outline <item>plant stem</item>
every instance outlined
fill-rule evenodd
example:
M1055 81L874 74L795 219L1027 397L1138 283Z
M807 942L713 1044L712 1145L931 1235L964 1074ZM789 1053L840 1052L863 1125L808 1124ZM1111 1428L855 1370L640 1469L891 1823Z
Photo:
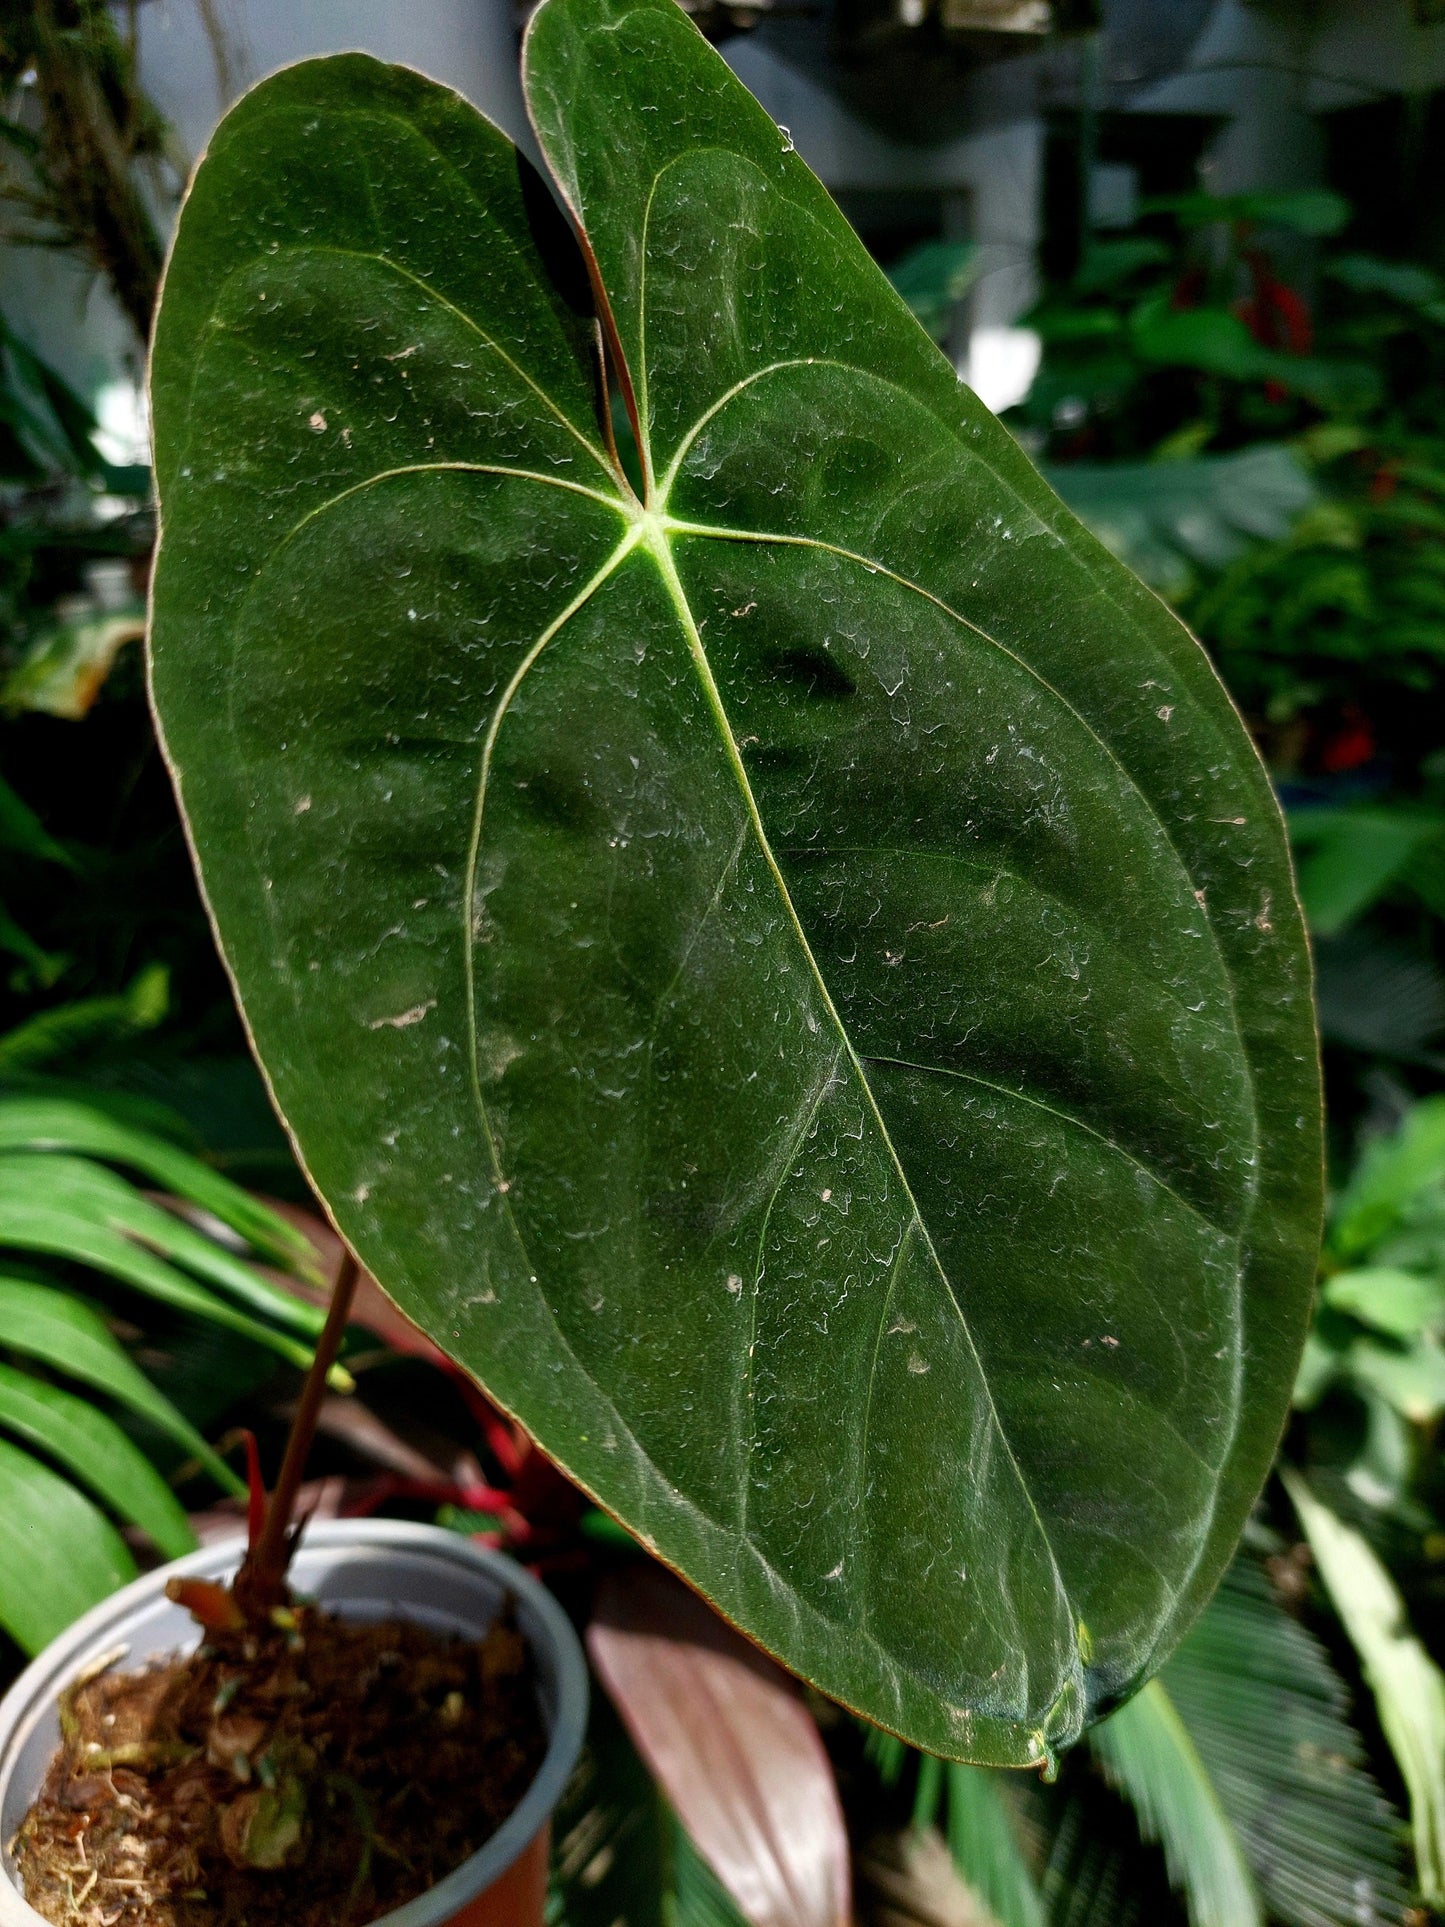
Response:
M265 1613L285 1601L285 1572L290 1559L292 1516L312 1445L329 1372L335 1361L349 1317L359 1276L359 1262L344 1244L325 1323L290 1428L278 1481L270 1497L261 1534L255 1546L248 1551L233 1588L244 1610Z

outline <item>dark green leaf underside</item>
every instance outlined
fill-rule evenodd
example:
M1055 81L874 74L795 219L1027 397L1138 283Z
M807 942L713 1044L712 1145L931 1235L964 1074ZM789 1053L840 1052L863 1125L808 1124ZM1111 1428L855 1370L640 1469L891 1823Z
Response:
M615 477L596 425L587 335L547 267L554 247L503 137L439 88L354 56L292 70L259 88L222 125L184 214L157 336L154 382L164 521L153 639L154 690L221 937L276 1097L338 1222L391 1292L589 1489L765 1645L830 1692L935 1751L1014 1764L1040 1757L1160 1662L1215 1582L1273 1449L1302 1333L1318 1207L1318 1114L1305 957L1277 813L1247 739L1192 640L1071 519L917 329L798 160L669 0L547 0L529 39L528 88L544 149L589 238L639 412L647 502Z

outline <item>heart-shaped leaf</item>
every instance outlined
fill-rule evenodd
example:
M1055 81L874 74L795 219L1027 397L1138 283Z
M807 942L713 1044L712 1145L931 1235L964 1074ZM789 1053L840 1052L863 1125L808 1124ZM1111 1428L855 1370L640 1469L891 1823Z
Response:
M934 1751L1004 1764L1039 1761L1159 1664L1217 1579L1273 1451L1302 1339L1320 1202L1318 1098L1305 952L1277 808L1241 725L1194 641L1068 514L912 320L813 177L672 0L546 0L530 29L525 78L541 143L579 226L613 370L634 418L645 485L639 500L610 449L585 275L556 209L505 138L455 97L411 74L352 56L290 69L250 93L219 129L183 212L158 328L153 387L164 526L152 628L154 691L219 932L276 1099L337 1222L379 1280L587 1488L743 1628L826 1691Z

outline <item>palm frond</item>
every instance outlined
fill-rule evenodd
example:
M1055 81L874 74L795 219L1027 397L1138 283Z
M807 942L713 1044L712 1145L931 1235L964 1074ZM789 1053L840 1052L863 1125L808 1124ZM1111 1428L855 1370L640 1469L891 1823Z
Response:
M1348 1719L1349 1693L1318 1641L1278 1603L1257 1561L1241 1554L1202 1618L1160 1675L1245 1853L1271 1917L1292 1927L1383 1927L1400 1919L1409 1899L1400 1872L1399 1819L1365 1768L1363 1744Z
M1332 1214L1329 1245L1339 1258L1356 1261L1396 1227L1402 1216L1424 1191L1445 1182L1445 1095L1419 1101L1410 1108L1397 1131L1370 1144L1359 1161Z
M1046 1917L1043 1902L1019 1834L1017 1815L999 1773L984 1768L952 1763L947 1766L945 1837L954 1862L970 1886L986 1904L1001 1927L1044 1927Z
M37 1653L81 1613L136 1575L135 1562L110 1520L71 1483L37 1459L0 1436L0 1624L27 1653Z
M204 1211L237 1234L259 1254L314 1282L321 1282L310 1241L284 1219L166 1135L156 1125L166 1123L164 1115L147 1129L101 1108L95 1103L67 1093L16 1091L0 1100L0 1152L62 1152L132 1168L166 1191ZM269 1300L272 1312L279 1316L283 1301L280 1294ZM315 1336L322 1322L319 1316L307 1329Z
M314 1306L283 1293L250 1262L253 1253L314 1270L288 1225L187 1153L171 1135L111 1115L74 1095L0 1091L0 1624L32 1652L136 1570L112 1518L140 1527L166 1558L195 1544L184 1510L148 1452L167 1439L230 1492L245 1490L202 1435L136 1364L111 1331L100 1309L69 1287L71 1274L84 1268L207 1324L250 1338L304 1368L321 1315ZM144 1195L114 1164L168 1184L174 1197L205 1214L202 1229ZM65 1271L51 1282L46 1273L56 1261ZM125 1428L142 1420L139 1439Z
M1262 1927L1263 1916L1257 1888L1217 1789L1166 1687L1156 1678L1089 1734L1089 1743L1106 1776L1133 1804L1144 1837L1161 1843L1172 1880L1186 1896L1193 1927Z
M1031 1862L1038 1868L1038 1883L1049 1927L1173 1927L1184 1920L1183 1910L1171 1890L1162 1856L1156 1847L1141 1842L1132 1809L1087 1764L1083 1749L1065 1764L1059 1782L1051 1786L1010 1774L1004 1790L1015 1810Z

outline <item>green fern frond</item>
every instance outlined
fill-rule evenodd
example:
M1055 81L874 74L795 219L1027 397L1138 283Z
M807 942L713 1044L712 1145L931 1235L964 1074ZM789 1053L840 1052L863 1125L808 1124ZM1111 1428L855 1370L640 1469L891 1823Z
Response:
M1173 1916L1162 1910L1141 1874L1139 1846L1129 1808L1105 1789L1031 1786L1024 1797L1031 1834L1037 1838L1040 1861L1039 1883L1050 1927L1164 1927ZM1170 1898L1166 1887L1163 1896L1166 1909ZM1162 1868L1157 1883L1164 1888Z

